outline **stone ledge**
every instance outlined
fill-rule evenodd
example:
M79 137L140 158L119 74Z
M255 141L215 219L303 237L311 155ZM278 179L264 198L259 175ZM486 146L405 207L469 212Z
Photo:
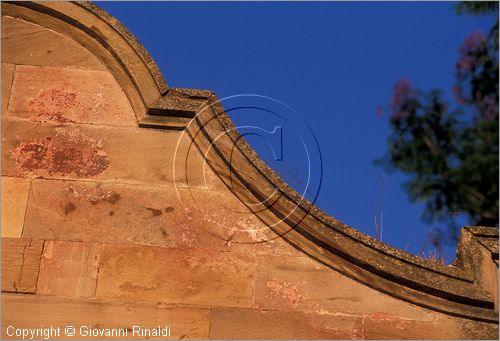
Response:
M177 88L170 90L159 98L152 104L148 108L147 114L138 122L140 127L173 130L184 130L199 111L208 104L208 98L213 97L213 92L206 90L201 90Z

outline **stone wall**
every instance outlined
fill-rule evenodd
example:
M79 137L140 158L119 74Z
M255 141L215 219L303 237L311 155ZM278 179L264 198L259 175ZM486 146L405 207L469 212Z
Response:
M73 325L78 329L75 338L82 338L78 330L82 325L97 328L129 328L128 338L142 338L132 335L132 325L150 327L169 325L172 339L224 339L228 338L275 339L417 339L498 338L498 324L456 317L403 301L350 278L299 251L277 235L242 203L205 163L200 151L191 148L191 139L181 130L161 130L138 127L138 118L143 117L113 73L96 55L65 34L3 12L2 23L2 338L8 339L7 327L24 328ZM190 173L189 183L174 159L185 154ZM497 261L491 277L498 276Z

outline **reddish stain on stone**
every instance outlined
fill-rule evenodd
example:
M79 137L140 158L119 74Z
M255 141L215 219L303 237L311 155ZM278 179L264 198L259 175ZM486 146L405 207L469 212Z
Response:
M117 203L121 198L119 194L115 192L111 192L109 196L107 196L106 201L107 201L113 204Z
M271 289L271 294L272 298L277 299L283 300L291 306L295 308L297 307L300 301L303 297L299 292L296 286L295 286L290 283L283 281L274 279L266 282L266 287Z
M64 211L65 215L67 215L76 209L76 206L71 202L69 203L64 207Z
M121 199L121 195L111 190L102 190L99 183L96 188L90 189L85 186L82 187L78 186L69 186L68 190L74 198L83 198L89 201L92 205L96 205L102 202L108 202L114 205ZM114 215L114 211L110 211L110 215Z
M181 224L181 230L182 232L179 237L177 241L177 246L183 248L190 248L197 244L198 242L198 236L196 232L196 231L191 224Z
M401 318L401 317L393 315L383 312L376 312L369 314L367 317L371 320L376 323L388 323L394 326L395 328L400 329L404 329L405 324L406 324L410 321L406 321Z
M353 329L352 332L351 339L354 340L362 340L364 339L363 335L362 330L358 329Z
M393 315L383 312L375 312L368 315L368 317L372 320L378 322L397 321L398 321L401 319L397 316Z
M145 209L151 212L153 216L160 216L162 215L162 211L160 209L150 208L149 207Z
M74 122L74 121L64 116L65 112L69 109L78 106L79 104L76 93L69 91L64 87L62 88L54 88L44 89L39 92L37 96L29 101L28 108L29 112L34 114L32 120L40 122L48 120L56 121L61 123Z
M166 236L167 238L168 234L163 228L164 227L160 227L160 231L165 238Z
M362 340L364 339L363 324L363 317L361 317L356 320L351 333L351 339L354 340Z
M102 149L101 142L96 140L84 133L77 131L66 131L58 129L55 136L49 136L42 139L38 139L28 142L19 144L16 148L10 151L10 155L16 162L16 167L25 173L29 173L39 175L67 175L74 174L79 177L89 177L97 175L103 172L109 165L107 155Z

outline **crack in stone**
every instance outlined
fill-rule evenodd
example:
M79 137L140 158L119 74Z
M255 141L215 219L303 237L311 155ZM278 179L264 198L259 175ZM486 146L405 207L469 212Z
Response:
M24 245L22 253L22 260L20 270L19 277L17 281L14 281L13 285L17 293L19 290L16 284L21 284L22 279L23 275L23 270L25 261L25 257L26 249L31 246L32 240L30 239L29 245Z
M2 40L8 40L13 39L20 36L27 36L36 34L45 32L45 30L43 29L32 32L24 33L14 33L13 35L5 36L7 37L2 37Z

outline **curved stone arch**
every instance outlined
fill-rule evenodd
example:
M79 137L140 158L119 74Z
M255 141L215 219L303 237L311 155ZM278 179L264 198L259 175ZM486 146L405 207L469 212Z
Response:
M496 289L488 288L484 283L481 266L488 256L498 256L498 230L494 228L478 227L468 227L463 229L457 253L457 263L453 266L445 267L429 260L402 251L368 236L328 215L302 197L282 180L255 152L239 134L215 95L209 91L169 89L157 66L141 44L114 18L92 3L64 3L58 2L36 3L2 3L3 14L19 18L48 28L72 38L96 56L112 73L127 96L141 125L146 127L169 128L168 121L174 119L187 119L188 125L176 125L174 129L184 129L191 138L194 146L200 150L213 170L242 202L265 202L254 214L295 247L324 264L368 286L395 297L420 306L455 316L498 324L498 304L493 297ZM485 256L481 248L485 244L484 240L497 241ZM145 122L155 116L155 122Z
M44 27L69 37L96 56L108 69L113 75L123 90L129 100L139 121L146 115L147 108L168 91L168 87L158 67L146 50L128 30L115 18L91 2L15 2L7 3L3 2L2 7L2 14L21 19Z

